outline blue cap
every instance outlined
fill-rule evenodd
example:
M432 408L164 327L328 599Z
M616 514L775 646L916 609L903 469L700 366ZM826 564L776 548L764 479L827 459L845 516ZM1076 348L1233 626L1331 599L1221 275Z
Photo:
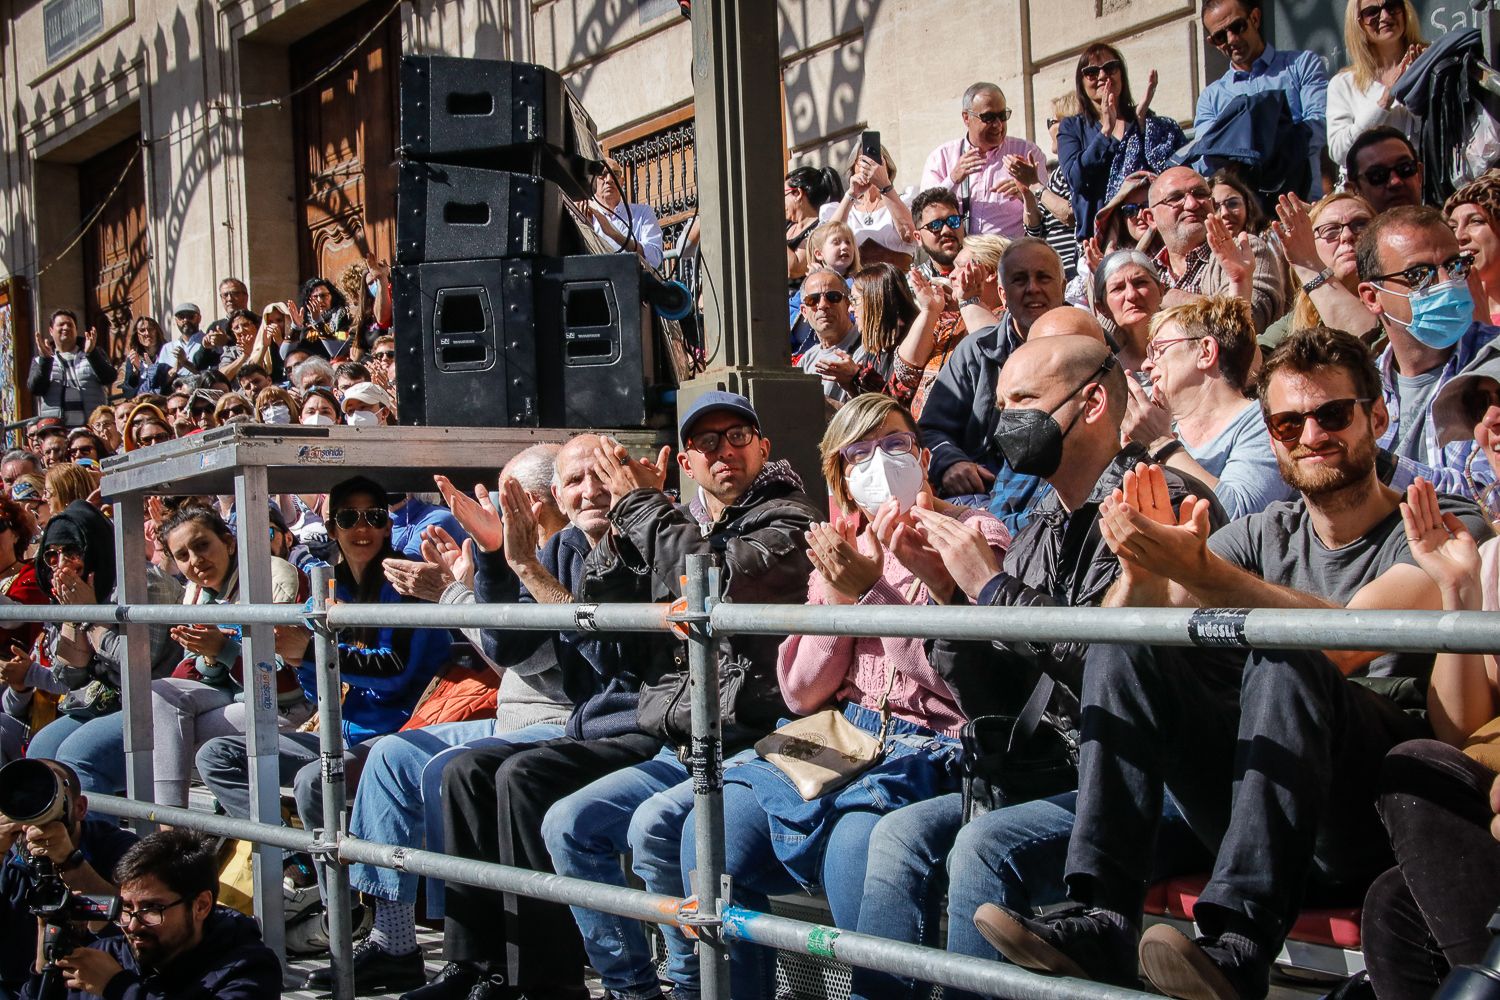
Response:
M728 411L742 416L759 429L759 420L758 415L748 399L741 395L721 390L714 390L703 394L693 401L690 407L679 416L679 436L685 439L690 428L699 418L713 412Z

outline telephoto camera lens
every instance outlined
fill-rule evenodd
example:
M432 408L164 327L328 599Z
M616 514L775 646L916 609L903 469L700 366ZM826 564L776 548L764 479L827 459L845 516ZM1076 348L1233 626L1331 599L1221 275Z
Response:
M0 767L0 812L11 821L32 826L40 826L64 817L67 807L66 790L62 780L55 770L45 762L35 759L19 759Z

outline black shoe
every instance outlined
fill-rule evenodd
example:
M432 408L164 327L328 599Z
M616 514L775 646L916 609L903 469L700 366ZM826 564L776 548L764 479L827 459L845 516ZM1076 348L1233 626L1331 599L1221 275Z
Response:
M517 988L507 984L503 976L495 975L480 976L472 986L465 1000L523 1000L523 994Z
M393 990L411 990L426 983L425 965L420 947L404 955L394 955L382 949L367 938L354 947L352 964L356 987L360 994L369 992ZM314 970L307 978L303 988L310 990L332 990L334 983L334 971L331 966Z
M1038 920L992 904L983 904L972 918L978 930L1008 961L1034 971L1095 981L1130 988L1138 988L1137 959L1137 932L1124 929L1095 910L1071 909Z
M449 961L429 982L401 995L400 1000L464 1000L480 977L479 969L471 963Z
M1193 941L1171 925L1159 924L1147 929L1140 942L1139 955L1142 968L1150 983L1166 996L1190 1000L1255 1000L1266 996L1269 989L1270 962L1251 953L1252 949L1239 947L1225 938L1200 937Z

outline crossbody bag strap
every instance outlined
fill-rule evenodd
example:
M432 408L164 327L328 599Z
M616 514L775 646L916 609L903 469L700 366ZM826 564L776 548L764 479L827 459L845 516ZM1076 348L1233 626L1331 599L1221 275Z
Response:
M1043 673L1035 685L1012 730L1011 741L1009 749L1013 750L1030 739L1038 729L1055 690L1056 682L1050 675Z

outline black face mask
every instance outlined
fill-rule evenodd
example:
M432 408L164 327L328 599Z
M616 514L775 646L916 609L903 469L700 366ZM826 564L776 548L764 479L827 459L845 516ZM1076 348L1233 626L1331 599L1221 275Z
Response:
M1082 414L1081 409L1065 429L1052 416L1082 389L1115 366L1117 360L1111 353L1106 360L1063 400L1049 411L1034 409L1003 409L997 415L992 443L1011 468L1018 473L1047 479L1056 473L1062 462L1064 440Z

